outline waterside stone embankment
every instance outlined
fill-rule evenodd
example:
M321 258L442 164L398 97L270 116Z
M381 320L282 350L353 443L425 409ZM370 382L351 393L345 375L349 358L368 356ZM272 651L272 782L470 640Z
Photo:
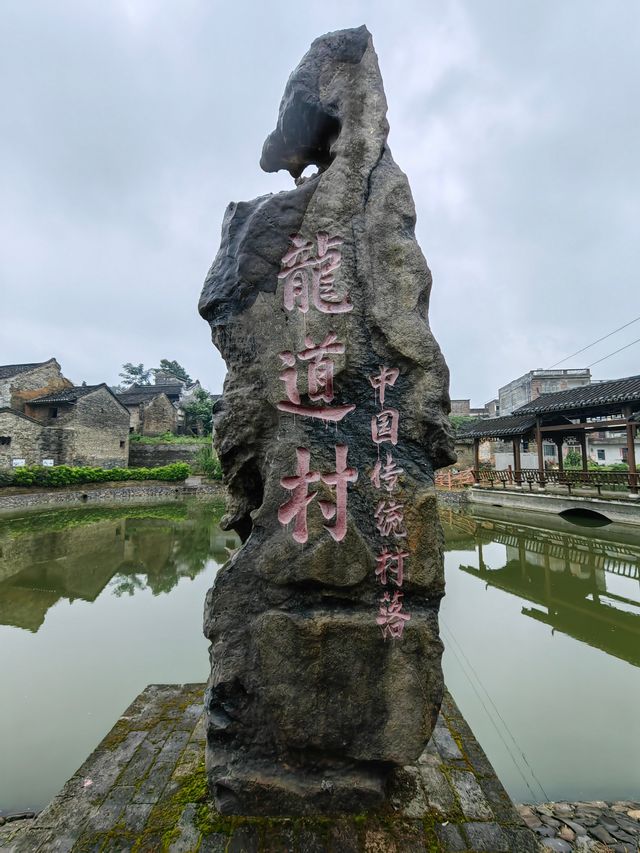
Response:
M640 848L640 803L632 801L619 801L615 802L593 801L572 803L560 802L518 806L518 811L527 825L539 836L543 849L565 853L569 853L573 850L600 853L611 850L615 853L636 853Z
M451 489L437 488L436 491L438 505L439 504L457 509L465 509L469 504L469 500L468 489L464 488L460 489Z
M36 820L11 821L0 828L0 849L17 853L47 853L51 851L121 851L187 853L259 853L435 853L439 851L482 851L532 853L539 850L536 833L525 826L480 747L450 696L446 695L432 740L418 762L398 772L391 790L391 804L383 810L366 814L307 817L235 817L218 814L208 797L204 764L205 721L203 711L204 684L148 686L124 713L117 724Z
M183 483L152 481L139 481L134 483L90 484L46 490L26 489L8 489L0 491L0 516L20 514L24 512L90 506L152 505L190 498L208 500L225 498L226 491L222 483L213 481L202 482L200 477L190 477Z

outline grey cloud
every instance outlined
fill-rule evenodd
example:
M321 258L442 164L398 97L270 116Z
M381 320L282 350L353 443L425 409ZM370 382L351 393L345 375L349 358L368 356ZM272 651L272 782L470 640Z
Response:
M366 23L372 32L386 84L394 156L410 177L418 214L418 235L433 271L432 324L452 370L452 394L481 402L493 396L498 385L533 367L544 367L637 314L639 123L637 119L640 6L588 0L518 4L499 2L327 2L306 4L304 15L289 3L123 2L96 4L62 2L5 4L0 39L0 78L4 81L0 132L5 204L0 213L3 303L1 362L30 361L57 355L71 379L115 382L121 362L176 358L214 390L220 389L225 370L195 309L201 283L217 248L221 218L227 202L289 187L289 176L261 174L257 164L263 139L272 128L285 80L312 40L323 31ZM640 373L640 345L596 367L599 377ZM586 354L592 361L639 335L637 325Z

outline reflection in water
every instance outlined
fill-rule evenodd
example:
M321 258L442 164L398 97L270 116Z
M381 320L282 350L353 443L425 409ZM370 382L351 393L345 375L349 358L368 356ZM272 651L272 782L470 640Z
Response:
M465 515L445 510L441 513L448 550L477 550L477 567L461 564L460 570L481 579L487 584L517 596L535 606L522 608L522 614L547 624L554 629L640 667L640 532L620 525L582 531L563 519L545 517L543 527L528 521L515 523L500 517L500 513L483 508L482 514ZM485 559L483 550L490 542L505 545L504 560L501 565Z
M445 530L445 564L447 591L440 613L445 650L443 661L446 682L512 798L519 801L636 799L640 794L640 720L636 711L640 700L640 528L616 524L599 527L580 527L558 516L483 506L465 514L445 510L440 514Z
M43 514L0 522L0 625L9 625L37 632L43 624L48 610L60 600L93 602L107 586L115 596L130 595L148 588L154 595L170 592L183 577L194 578L204 569L208 559L222 564L237 545L236 535L222 532L217 525L222 510L219 506L184 504L142 508L76 510Z
M219 567L239 544L235 534L225 533L218 527L223 505L188 502L155 507L65 510L0 520L0 670L2 674L2 700L0 710L0 810L42 809L101 739L132 700L148 683L204 681L208 675L207 644L202 632L202 603Z

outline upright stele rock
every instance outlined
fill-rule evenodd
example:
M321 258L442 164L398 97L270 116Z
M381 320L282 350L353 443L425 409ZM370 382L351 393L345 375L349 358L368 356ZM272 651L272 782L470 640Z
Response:
M231 500L225 526L236 529L245 543L219 572L205 605L205 634L211 642L211 673L207 694L207 769L210 788L220 812L234 814L304 814L360 811L382 805L392 768L413 762L424 749L439 711L443 688L437 614L443 590L442 547L433 487L433 470L454 460L449 422L448 371L427 319L431 275L414 236L415 210L407 179L394 162L387 144L386 99L371 36L364 26L318 37L287 83L275 130L264 143L261 165L265 171L288 170L298 185L289 191L229 205L224 219L221 247L205 281L199 308L228 367L223 399L215 411L215 440ZM320 168L314 178L299 178L309 163Z

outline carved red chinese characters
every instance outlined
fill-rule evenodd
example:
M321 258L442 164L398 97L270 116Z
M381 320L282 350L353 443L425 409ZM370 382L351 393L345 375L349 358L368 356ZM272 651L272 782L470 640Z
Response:
M385 542L377 555L375 576L383 587L393 583L396 587L402 587L405 577L405 563L410 553L396 546L392 548L390 541L407 538L407 532L404 520L404 505L392 496L399 488L401 476L404 472L394 458L391 450L387 450L385 462L379 457L370 476L370 480L377 491L387 492L387 496L378 501L374 513L375 528ZM376 402L381 409L371 417L371 437L380 454L380 445L387 442L395 447L398 443L399 413L396 408L385 408L385 393L387 388L393 388L400 375L399 369L380 366L378 374L368 377L376 395ZM389 592L385 591L376 620L382 631L383 638L397 640L402 638L405 623L411 618L403 609L402 594L396 591L391 599Z
M297 353L297 360L308 363L307 371L308 398L314 402L332 403L334 399L333 379L334 375L334 362L327 356L345 353L345 345L337 340L337 335L330 331L319 345L315 345L311 337L305 336L305 348ZM338 422L347 414L356 408L353 404L330 406L326 405L314 406L302 404L298 385L298 374L296 366L296 355L290 351L284 351L279 355L284 368L279 377L284 383L287 400L278 402L277 406L280 411L316 418L327 421Z
M282 259L282 267L278 277L284 284L284 306L289 311L297 309L305 314L309 311L311 295L311 303L318 311L328 314L339 314L352 311L353 307L347 294L340 295L336 287L335 274L341 263L341 247L343 240L337 236L330 237L326 232L317 232L317 248L308 240L298 235L292 238L292 246Z
M322 514L326 520L336 519L332 525L323 525L335 541L341 541L347 533L347 484L357 482L358 474L355 468L347 468L347 458L348 448L344 445L337 445L335 449L336 459L336 470L322 474L318 471L310 471L310 451L305 448L297 448L297 470L294 476L283 477L280 482L283 488L293 492L292 497L278 508L278 518L281 524L287 525L295 518L295 523L292 535L295 540L303 545L308 539L307 512L308 505L316 498L317 493L309 493L309 485L321 481L335 489L335 503L323 500L317 501Z

